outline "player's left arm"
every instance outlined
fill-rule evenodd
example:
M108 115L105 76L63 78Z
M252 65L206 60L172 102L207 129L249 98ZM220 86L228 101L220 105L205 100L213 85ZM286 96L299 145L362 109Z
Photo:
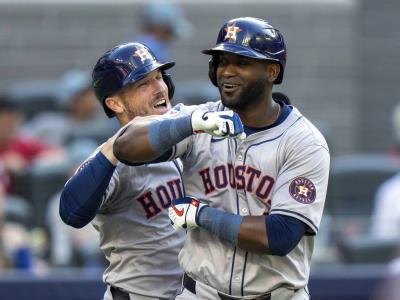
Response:
M321 217L325 199L329 170L329 150L323 146L310 145L305 148L296 149L294 156L299 155L302 159L290 159L283 167L280 175L276 182L275 190L272 196L272 208L269 216L242 216L223 211L200 204L193 207L198 207L195 214L197 218L190 218L191 214L183 216L189 216L188 222L207 230L236 246L248 251L268 253L275 255L285 255L294 249L305 233L316 234ZM311 192L301 199L301 193L296 194L300 187L307 189ZM170 208L170 217L173 223L175 210ZM186 207L182 202L182 209L190 211L191 207ZM181 222L180 218L177 218L178 228ZM176 206L174 200L172 208Z
M269 253L279 255L285 255L295 248L305 234L313 235L317 233L325 201L329 173L330 159L329 150L324 140L310 139L306 142L296 144L288 154L276 180L272 197L272 204L269 216L265 217L258 217L248 216L244 217L238 236L238 246L249 250L253 249L257 250L268 249Z
M173 226L177 229L192 229L199 227L209 231L224 240L247 251L254 252L259 252L274 255L284 256L293 250L306 232L308 227L301 221L291 217L282 215L260 216L242 216L222 211L204 204L195 198L187 197L173 200L172 205L169 210L169 215Z
M262 252L274 255L285 256L295 248L308 229L307 225L301 221L295 218L283 215L275 214L276 215L264 216L248 216L244 217L239 230L237 242L237 246L251 252Z

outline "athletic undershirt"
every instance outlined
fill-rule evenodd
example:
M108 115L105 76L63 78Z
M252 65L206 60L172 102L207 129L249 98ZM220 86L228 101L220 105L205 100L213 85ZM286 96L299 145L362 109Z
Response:
M284 256L294 249L306 232L308 228L306 224L299 220L295 218L288 216L276 214L265 217L268 240L270 255Z

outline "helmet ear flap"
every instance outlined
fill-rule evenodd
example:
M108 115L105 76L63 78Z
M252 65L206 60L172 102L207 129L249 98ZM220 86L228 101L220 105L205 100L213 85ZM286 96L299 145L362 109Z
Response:
M211 82L212 82L214 86L219 86L217 85L217 81L216 72L218 67L219 61L219 57L214 55L214 56L211 57L209 61L209 70L208 74Z
M168 91L168 96L171 102L174 94L175 88L175 86L171 78L171 75L164 72L163 70L162 75L163 79L166 85L167 85Z

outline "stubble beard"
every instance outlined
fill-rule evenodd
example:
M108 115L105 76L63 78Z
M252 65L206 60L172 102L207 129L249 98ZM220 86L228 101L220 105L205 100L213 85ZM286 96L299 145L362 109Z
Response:
M266 80L265 78L260 78L253 84L249 86L244 87L237 97L229 99L227 99L224 97L220 87L219 88L222 103L227 107L235 111L245 111L249 107L261 100L264 95L265 84Z

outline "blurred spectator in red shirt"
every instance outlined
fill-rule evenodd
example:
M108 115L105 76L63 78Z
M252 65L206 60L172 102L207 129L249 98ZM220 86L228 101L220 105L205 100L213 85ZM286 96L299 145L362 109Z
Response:
M20 129L23 122L23 113L14 103L10 101L4 96L0 96L0 175L0 180L5 186L7 192L10 192L10 176L22 172L28 168L32 163L40 160L49 163L53 163L63 157L63 152L59 149L48 145L44 142L38 139L25 137L20 133Z

